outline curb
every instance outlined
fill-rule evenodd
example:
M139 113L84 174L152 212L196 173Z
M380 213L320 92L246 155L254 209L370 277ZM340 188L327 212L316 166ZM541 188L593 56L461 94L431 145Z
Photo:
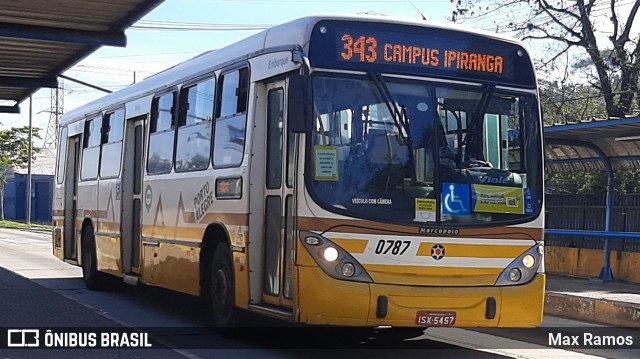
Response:
M53 230L54 229L50 229L30 228L14 228L4 227L0 227L0 229L3 229L21 231L32 232L36 233L51 234Z
M544 314L593 323L623 327L633 327L640 328L640 304L629 303L600 299L591 298L554 292L547 292L545 298Z

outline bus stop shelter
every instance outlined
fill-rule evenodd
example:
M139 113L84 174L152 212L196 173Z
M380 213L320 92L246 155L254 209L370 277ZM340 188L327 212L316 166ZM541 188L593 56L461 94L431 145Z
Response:
M544 127L545 159L545 164L547 172L605 171L607 175L607 194L605 228L601 231L550 229L546 229L545 233L549 235L568 236L579 236L599 238L604 238L604 263L599 278L605 281L613 280L613 276L610 264L611 247L610 240L615 238L640 239L640 233L634 232L616 232L612 231L615 183L614 178L614 170L639 169L640 165L640 116L626 119L594 120Z
M41 88L56 88L58 84L58 77L65 71L95 51L102 46L126 46L125 30L160 4L164 0L125 0L103 1L69 0L63 1L31 0L29 1L4 1L0 9L0 113L20 113L20 104Z

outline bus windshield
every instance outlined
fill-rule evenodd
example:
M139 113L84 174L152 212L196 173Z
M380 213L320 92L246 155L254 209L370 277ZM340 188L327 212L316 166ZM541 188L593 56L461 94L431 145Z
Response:
M371 74L367 76L319 75L313 77L313 91L315 124L310 155L311 175L307 184L311 195L325 209L357 218L418 225L430 222L464 224L522 220L537 214L541 204L541 155L538 149L540 133L537 102L534 95L495 89L491 86L448 84L379 76Z

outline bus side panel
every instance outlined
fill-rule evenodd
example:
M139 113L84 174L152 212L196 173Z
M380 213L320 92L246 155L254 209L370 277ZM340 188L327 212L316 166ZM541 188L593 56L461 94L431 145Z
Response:
M54 186L52 213L52 223L53 229L52 233L53 239L53 255L62 260L64 259L63 243L64 239L63 236L64 228L64 186L56 183Z
M195 225L193 207L193 201L194 195L206 180L199 178L177 178L173 173L169 175L146 176L143 183L145 207L142 214L143 264L143 281L148 284L196 295L199 293L199 267L200 245L204 232L204 227ZM202 172L198 172L201 177Z
M115 238L106 236L99 231L101 219L99 217L99 209L97 201L98 191L98 185L96 180L89 180L78 182L77 210L76 225L76 234L78 249L80 246L84 219L89 219L93 228L95 237L96 251L97 269L106 272L113 274L120 274L121 271L118 265L119 261L120 253L119 241Z
M121 211L120 178L115 179L101 179L98 184L97 203L97 207L93 215L94 221L94 227L98 251L102 258L98 258L98 268L109 273L122 276L123 269L121 250L120 215Z
M215 198L215 181L217 177L242 177L247 169L241 167L219 170L216 177L210 170L185 173L146 177L143 186L145 194L145 207L143 211L143 240L148 244L143 246L143 279L145 283L196 295L200 293L200 257L201 245L207 226L211 223L220 223L229 235L228 243L231 247L244 248L247 232L247 196L240 200L220 200ZM241 274L244 270L245 256L234 252L234 262L236 269L236 278L244 282L236 285L239 299L248 297L246 274Z

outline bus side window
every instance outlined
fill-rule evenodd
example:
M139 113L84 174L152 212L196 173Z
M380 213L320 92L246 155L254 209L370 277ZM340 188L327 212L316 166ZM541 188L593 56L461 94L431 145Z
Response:
M214 79L210 79L182 89L180 100L180 110L175 163L176 171L189 171L205 169L209 166L210 159L211 137L211 125L213 117L215 85Z
M81 180L91 180L97 178L98 174L100 151L100 147L102 135L102 116L98 115L92 119L85 122L81 169L80 176Z
M124 125L124 109L119 110L106 114L103 121L102 149L100 165L100 178L111 177L117 177L120 172L120 168L122 148L122 144Z
M222 118L245 112L247 105L247 101L249 73L248 68L243 68L222 75L220 79L222 89L219 95L220 106L219 106L217 118Z
M218 115L215 121L214 140L213 163L214 167L235 167L241 164L243 157L245 136L247 103L249 86L249 73L248 68L242 68L225 74L220 77L221 90L218 97L219 104Z
M61 185L64 181L65 170L66 164L66 158L68 143L68 129L69 128L65 127L60 130L59 143L58 147L59 151L56 174L56 182Z
M154 98L152 104L152 110L150 124L149 149L148 151L147 170L148 174L162 174L171 172L173 155L175 119L176 92L174 91Z

